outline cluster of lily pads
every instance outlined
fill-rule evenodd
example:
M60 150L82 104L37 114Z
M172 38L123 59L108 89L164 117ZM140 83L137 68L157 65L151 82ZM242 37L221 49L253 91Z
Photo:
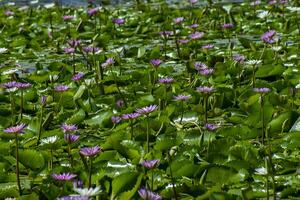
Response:
M58 4L19 7L8 4L0 7L0 84L0 199L61 199L65 200L110 199L145 199L149 200L172 199L292 199L300 196L300 128L299 107L300 103L298 90L300 86L299 57L299 2L290 0L252 1L245 3L226 3L209 1L185 0L176 4L159 0L132 2L132 6L118 5L114 7L97 5L92 1L88 1L88 7L62 7Z

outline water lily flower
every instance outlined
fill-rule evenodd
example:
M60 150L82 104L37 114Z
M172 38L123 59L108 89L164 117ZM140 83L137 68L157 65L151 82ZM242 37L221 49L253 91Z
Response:
M26 83L16 82L16 88L21 89L26 89L31 87L32 85L30 83Z
M88 12L88 15L92 16L98 13L99 9L97 6L96 8L94 8L88 9L87 14Z
M159 78L158 82L162 84L170 84L174 82L174 78L170 77L166 77L162 78Z
M275 35L276 37L276 31L274 30L270 30L268 31L261 36L261 40L265 43L271 44L275 42L276 40Z
M43 106L47 105L46 104L47 97L43 95L42 97L41 95L40 102L42 106Z
M258 65L263 61L261 60L253 60L255 59L246 61L246 64L251 65Z
M162 199L160 195L149 190L144 187L141 187L138 191L138 193L142 199L147 200L160 200Z
M99 186L94 188L93 187L89 188L81 188L73 187L73 190L77 193L82 196L87 196L89 197L98 195L101 191L100 187Z
M201 87L197 87L197 91L203 93L207 93L205 94L209 93L212 93L215 89L213 87L205 86L199 86Z
M199 72L201 75L208 76L214 73L214 69L212 68L206 68L199 70Z
M255 170L257 174L263 175L267 175L268 173L267 169L263 167L259 168L256 168Z
M14 14L15 13L10 10L7 10L4 12L5 16L10 17L8 16L13 16Z
M234 25L230 23L227 23L222 25L222 29L230 29L234 27Z
M159 165L160 161L159 159L156 159L152 160L145 160L141 162L141 165L149 169L153 169L157 167Z
M6 48L0 48L0 54L5 53L6 53L8 49Z
M189 43L189 40L185 39L180 39L179 42L181 44L185 44Z
M24 129L28 126L26 124L22 123L14 126L12 126L11 127L4 129L5 134L6 133L19 134L20 134L24 133Z
M136 109L136 112L140 114L146 114L146 115L152 112L153 112L158 109L158 106L156 105L149 105L151 106L147 106L142 108Z
M208 66L204 63L200 62L196 62L195 64L194 62L194 66L197 71L198 71L208 68Z
M121 122L122 118L118 116L113 116L112 115L111 120L113 124L117 124Z
M219 126L215 124L207 123L204 125L205 128L211 131L213 131L219 128Z
M204 35L204 33L202 32L193 32L195 33L191 33L189 36L190 38L194 40L202 38Z
M206 44L208 45L204 45L203 44L202 49L210 49L214 48L214 45L212 44Z
M188 101L191 97L191 95L187 95L182 94L175 96L174 95L174 100L177 101Z
M261 1L259 0L257 0L250 3L251 6L256 6L261 4Z
M179 24L183 22L184 21L184 17L178 17L174 19L173 18L173 22L176 24Z
M74 48L66 47L68 48L64 48L64 52L67 54L71 54L75 52L75 48Z
M171 31L163 30L165 31L161 31L159 34L165 39L169 38L172 34L173 36L173 32Z
M85 196L77 195L68 195L70 196L66 196L58 198L58 200L89 200L89 197Z
M122 119L126 119L125 120L129 119L130 120L135 119L141 116L141 114L139 113L127 113L129 114L124 114L122 115Z
M237 54L233 56L233 60L234 60L239 63L243 63L245 60L246 59L244 55L238 54Z
M85 46L87 47L83 47L83 51L86 53L93 53L97 54L101 52L103 50L101 48L92 46Z
M159 59L152 59L151 61L150 59L150 64L155 67L157 67L163 62Z
M62 129L64 133L71 132L73 132L77 130L78 129L77 125L73 124L67 124L65 123L61 125L61 129Z
M103 150L102 149L102 148L97 145L98 146L90 147L84 147L80 149L80 154L84 155L85 156L92 157L96 155Z
M75 142L79 140L80 136L81 135L78 135L72 134L66 133L64 135L64 140L68 143L70 144Z
M73 39L69 40L68 41L67 43L68 43L70 47L75 48L79 46L81 42L81 40Z
M66 15L61 18L65 21L70 21L74 19L74 16L70 15Z
M195 29L199 27L199 24L193 24L187 27L190 27L188 28Z
M64 92L68 90L70 88L68 86L64 85L58 85L55 87L55 91L58 92Z
M265 94L270 92L271 90L272 89L265 87L261 87L263 88L253 88L253 91L258 93Z
M113 18L112 21L114 24L120 25L125 24L125 19L121 18Z
M124 100L120 99L116 101L116 103L117 107L121 108L125 105Z
M69 181L76 177L78 175L71 173L66 173L58 174L54 173L51 175L54 180L59 181Z
M79 81L84 75L84 73L83 72L79 72L73 76L72 79L74 81Z
M57 142L58 138L56 135L54 136L52 136L44 138L41 140L41 145L48 144L55 144L53 143Z
M100 65L104 68L105 68L114 64L115 62L113 58L108 58L105 62Z
M195 4L199 1L197 0L190 0L188 1L192 4Z

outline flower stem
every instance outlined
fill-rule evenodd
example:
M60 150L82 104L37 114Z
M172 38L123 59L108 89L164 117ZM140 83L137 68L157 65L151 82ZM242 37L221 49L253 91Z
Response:
M252 88L255 88L255 78L256 68L256 64L254 64L252 70Z
M14 123L14 116L15 104L13 96L13 94L14 93L10 92L10 96L11 108L11 114L12 118L11 116L12 122L13 125Z
M20 181L20 177L19 164L19 147L18 134L15 134L16 150L16 169L17 183L20 196L21 194L22 196L22 193Z
M154 182L154 173L152 169L151 171L151 189L153 192Z
M172 186L175 198L175 200L178 200L178 198L175 185L175 180L173 176L171 165L171 162L169 166L170 166L170 174L172 182Z
M181 101L181 112L180 125L182 123L184 111L183 106L183 101Z
M205 95L204 99L204 103L205 115L205 124L206 124L208 120L206 119L208 118L207 114L208 100L208 95Z
M88 187L91 188L91 184L92 174L92 157L88 158L90 159L90 163L89 174L89 178Z
M21 121L23 117L23 108L24 104L23 106L24 103L23 90L21 90L21 96L20 109L20 117Z
M264 144L265 132L265 121L264 117L265 119L264 112L264 100L263 95L261 95L260 110L261 117L262 123L262 144Z
M147 124L146 122L147 126L146 124L147 129L146 127L147 135L147 153L149 153L149 145L150 147L149 142L149 119L147 116Z
M38 146L40 141L42 130L43 115L43 109L44 111L43 107L41 107L40 122L39 126L38 137L37 141L36 146Z

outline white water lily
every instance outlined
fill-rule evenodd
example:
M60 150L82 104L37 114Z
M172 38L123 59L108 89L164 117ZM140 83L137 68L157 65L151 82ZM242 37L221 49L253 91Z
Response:
M98 186L99 187L91 188L80 188L74 187L73 190L82 196L94 196L98 195L101 191L100 187Z
M7 52L7 48L0 48L0 54L3 53Z
M262 175L267 175L267 173L268 173L266 168L262 167L260 168L256 168L255 170L257 174Z
M51 137L43 138L41 141L41 145L46 144L51 144L55 143L58 139L58 137L56 136L49 136Z
M280 46L274 46L272 47L271 48L271 49L277 52L281 50L283 48Z
M263 61L261 60L256 60L252 59L254 60L249 60L245 62L247 65L258 65Z

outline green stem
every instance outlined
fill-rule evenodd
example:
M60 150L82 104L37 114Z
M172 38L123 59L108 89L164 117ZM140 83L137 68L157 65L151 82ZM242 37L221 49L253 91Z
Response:
M262 123L262 144L264 144L265 134L265 123L264 108L264 102L263 95L261 95L260 110L261 117Z
M16 148L16 169L17 183L20 196L21 194L22 196L22 191L20 181L20 177L19 162L19 146L18 135L16 132L15 136Z
M172 187L173 185L172 189L173 187L174 197L175 195L175 200L178 200L178 198L175 185L175 180L173 176L171 165L171 162L169 166L170 166L170 174L172 182Z
M21 88L21 97L20 110L20 117L21 121L23 117L23 109L24 99L23 95L23 91Z
M134 140L134 133L133 126L133 122L134 121L130 120L131 134L131 140Z
M268 179L269 173L268 167L268 163L267 160L265 161L266 165L267 172L266 179L266 186L267 196L267 200L271 199L270 198L269 191L269 185L268 181L269 183Z
M204 101L205 116L205 125L208 121L207 111L208 103L208 96L209 95L205 94Z
M272 159L272 153L270 139L269 132L270 131L266 130L266 137L268 148L268 153L269 165L271 166L269 166L271 170L271 174L273 189L273 199L276 200L276 187L275 174L275 170Z
M151 180L151 191L153 191L154 183L154 173L152 169L151 172L151 177L152 175Z
M13 96L13 94L14 93L10 92L10 96L11 108L11 112L12 118L11 116L12 122L13 125L14 123L14 116L15 104Z
M73 168L73 159L71 153L71 145L69 141L68 146L68 155L71 168ZM70 135L69 136L70 138Z
M38 146L40 141L42 130L43 116L43 110L44 112L43 105L41 108L40 121L38 134L38 138L37 141L36 146Z
M150 148L149 141L149 119L147 115L147 123L146 127L148 128L146 128L147 134L147 153L149 153L149 146Z
M252 88L255 88L255 78L256 68L256 64L253 65L252 76Z
M180 125L182 123L184 111L183 106L183 101L181 101L181 112Z
M51 148L50 153L50 170L54 169L53 168L53 151Z
M89 178L88 187L91 188L91 184L92 174L92 157L89 157L90 161L89 175Z

